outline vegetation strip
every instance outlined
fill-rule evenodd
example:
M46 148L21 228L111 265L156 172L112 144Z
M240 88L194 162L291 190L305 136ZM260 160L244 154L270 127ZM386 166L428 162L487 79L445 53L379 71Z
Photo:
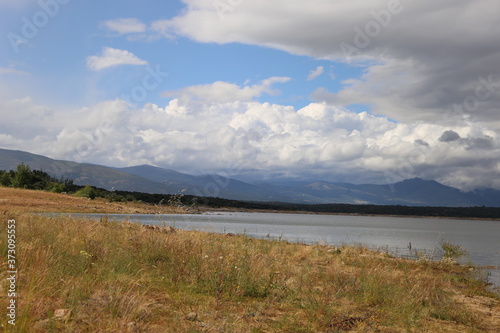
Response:
M65 206L72 202L75 210L89 199L37 191L6 189L30 199L11 208L4 202L0 233L1 268L7 267L7 233L9 220L15 220L18 239L16 244L17 292L16 325L13 332L294 332L400 332L417 331L440 332L495 332L499 329L500 297L488 291L478 270L472 267L457 265L452 260L434 261L397 259L386 253L369 251L362 247L308 245L230 235L222 235L163 228L148 228L132 223L119 223L106 220L92 221L67 217L51 217L26 213L33 210L28 201L39 197L38 209L43 211L43 198L50 197L47 204L52 207L52 198L58 198ZM444 243L450 256L460 255L460 247ZM7 308L7 295L1 295L0 307ZM5 273L0 273L3 291L7 280ZM7 332L7 317L2 317L0 323ZM124 208L129 204L117 203Z
M40 170L31 170L29 166L22 163L17 166L16 170L6 171L0 171L0 185L8 187L50 191L56 193L72 193L78 196L92 199L99 198L104 198L112 202L139 202L159 206L164 205L173 206L189 206L194 212L200 208L260 210L284 212L306 212L340 214L412 216L465 218L470 219L478 218L487 219L500 219L500 207L432 207L389 205L320 204L298 204L279 202L252 202L210 197L205 197L177 194L156 194L126 191L109 191L88 185L75 185L71 179L57 179Z

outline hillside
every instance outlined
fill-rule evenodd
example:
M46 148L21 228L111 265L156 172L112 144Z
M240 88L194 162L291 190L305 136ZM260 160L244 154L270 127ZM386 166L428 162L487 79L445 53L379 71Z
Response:
M9 213L25 212L36 213L52 213L56 212L67 213L93 213L110 214L114 213L129 214L152 214L185 213L188 211L181 207L164 206L154 205L135 202L129 202L125 203L117 202L111 202L103 198L97 198L93 200L72 195L22 189L8 188L0 186L0 212Z
M238 180L216 175L195 176L172 170L148 165L144 165L121 168L114 168L98 165L57 160L25 152L0 149L0 170L14 169L22 161L33 169L40 169L54 177L73 179L76 185L90 185L111 191L118 190L136 192L164 194L185 194L204 197L216 197L234 200L266 202L287 202L301 204L326 204L335 203L381 205L430 206L459 207L472 207L477 206L500 207L500 191L493 189L477 189L471 192L463 192L455 188L443 185L435 181L415 178L392 184L379 185L375 184L352 184L339 182L335 183L324 181L263 181L251 184Z
M0 170L14 170L19 163L23 162L32 169L42 170L57 178L65 178L72 179L76 185L90 185L110 190L131 190L149 193L175 193L175 188L126 173L118 171L108 167L98 165L51 159L41 155L32 154L26 152L0 149Z
M178 190L174 193L181 193L209 197L219 197L228 199L254 201L288 201L292 198L278 190L268 189L264 187L217 175L210 175L194 176L167 169L146 165L123 168L115 168L115 170L145 178L149 180L174 187Z

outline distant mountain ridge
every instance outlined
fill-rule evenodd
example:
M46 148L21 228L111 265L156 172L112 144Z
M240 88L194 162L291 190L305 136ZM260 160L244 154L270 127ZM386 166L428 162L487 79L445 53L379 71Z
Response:
M266 201L287 201L288 197L274 191L265 189L261 187L234 179L230 179L219 175L213 175L195 176L182 173L173 170L156 167L148 165L142 165L133 167L119 168L115 168L115 170L145 178L149 180L172 186L176 186L178 190L174 193L180 193L191 194L199 196L211 196L239 200Z
M75 184L82 185L90 185L107 189L108 190L129 190L152 193L169 193L175 189L152 181L129 174L117 171L107 167L98 165L51 159L45 156L19 151L0 149L0 170L11 170L15 169L17 165L23 162L32 169L37 169L42 170L54 177L73 179Z
M365 184L357 185L348 183L319 181L305 182L277 182L267 181L252 184L216 175L195 176L168 169L145 165L122 168L114 168L93 164L56 160L43 156L15 150L0 149L0 170L12 170L22 162L34 169L40 169L54 177L73 179L75 184L96 186L109 190L118 190L165 194L174 194L179 193L248 201L306 203L312 204L331 203L421 206L437 206L460 207L481 206L500 207L500 191L493 189L479 189L469 192L463 192L455 188L443 185L435 181L416 178L386 185Z

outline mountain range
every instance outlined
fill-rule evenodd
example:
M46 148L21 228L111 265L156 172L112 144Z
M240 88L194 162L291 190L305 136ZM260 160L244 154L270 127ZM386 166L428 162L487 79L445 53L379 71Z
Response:
M15 150L0 149L0 170L14 170L19 163L24 163L32 169L42 170L57 178L72 179L77 185L90 185L110 190L118 190L165 194L175 194L179 193L246 201L306 203L312 204L329 203L340 203L386 205L427 206L464 207L478 206L500 207L500 191L490 188L478 189L468 192L463 192L455 188L443 185L435 181L416 178L386 185L368 184L354 184L338 182L316 181L297 181L281 182L265 181L250 183L217 175L207 175L197 176L149 165L144 165L122 168L116 168L86 163L79 163L70 161L56 160L43 156Z

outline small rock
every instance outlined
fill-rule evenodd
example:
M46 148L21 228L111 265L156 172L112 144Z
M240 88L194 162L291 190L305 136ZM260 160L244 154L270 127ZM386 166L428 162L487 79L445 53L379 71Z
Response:
M244 315L243 314L243 318L253 318L257 315L256 314L255 312L251 312L249 313L248 313Z
M67 309L56 309L54 313L54 319L57 320L68 320L71 314L71 310Z
M160 232L165 233L175 233L176 231L173 227L169 226L161 227L152 225L148 225L145 224L141 225L142 229L143 232L148 230Z
M155 230L155 226L144 224L142 225L141 226L143 231L151 230Z
M191 313L188 313L185 317L186 320L191 321L196 321L198 317L197 313L193 312L189 312Z
M165 226L167 227L162 228L162 232L165 233L176 233L176 230L171 226Z
M329 253L334 254L341 254L341 252L342 252L340 248L336 247L333 248L326 251Z
M127 332L132 333L139 332L139 327L137 323L135 322L131 322L127 323Z

